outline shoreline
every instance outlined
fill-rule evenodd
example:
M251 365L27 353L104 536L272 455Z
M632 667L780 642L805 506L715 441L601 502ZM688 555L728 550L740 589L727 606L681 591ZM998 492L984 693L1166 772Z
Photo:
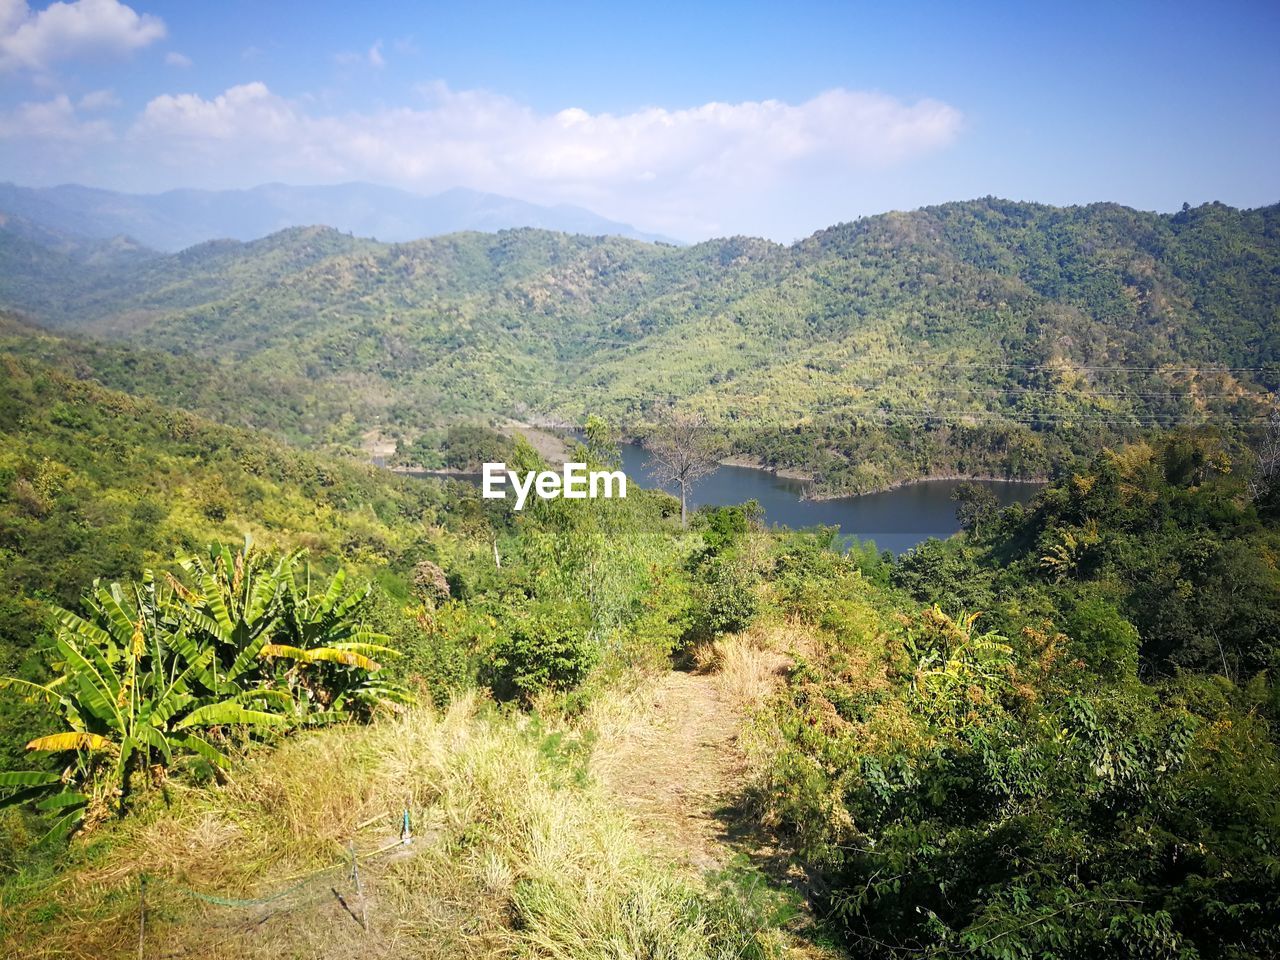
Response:
M1014 477L991 474L959 473L942 473L902 479L868 489L855 492L818 492L806 491L802 499L814 501L840 500L889 492L922 483L949 481L968 481L998 483L1012 483L1044 486L1052 481L1049 476ZM811 475L795 469L770 467L753 458L742 456L732 456L719 461L719 465L760 471L781 479L797 481L816 486L819 482ZM381 468L401 475L424 475L443 478L477 477L477 471L446 467L436 469L410 465L385 465Z
M855 492L807 492L804 499L816 501L828 501L888 492L921 483L944 481L971 481L1046 485L1052 481L1049 476L1015 477L987 474L944 473L902 479L868 489ZM762 471L783 479L798 480L817 486L818 482L812 475L795 469L770 467L752 458L744 456L733 456L720 461L721 465Z
M734 456L718 461L721 466L729 466L762 471L784 479L803 481L809 483L817 483L816 479L811 475L795 469L770 467L752 458L740 456Z
M1044 486L1051 482L1051 478L1045 476L1028 478L1003 476L988 474L971 474L949 473L947 474L933 474L921 477L904 479L859 493L847 494L821 495L813 498L827 500L840 498L846 496L861 496L876 493L882 493L921 483L948 481L969 481L1003 483L1013 483Z

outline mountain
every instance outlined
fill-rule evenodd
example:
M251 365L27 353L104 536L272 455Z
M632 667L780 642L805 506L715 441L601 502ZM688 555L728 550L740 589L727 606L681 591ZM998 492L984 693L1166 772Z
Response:
M542 206L508 197L458 188L431 197L361 182L327 186L292 186L272 183L246 190L176 190L158 194L126 194L74 185L35 189L0 183L0 214L19 218L56 233L101 240L123 234L157 250L172 252L212 239L252 240L286 228L321 224L352 234L390 241L402 241L466 230L487 231L524 227L590 235L614 235L649 241L672 242L572 205Z
M1066 457L1158 427L1205 423L1245 432L1259 421L1280 369L1280 206L1241 211L1215 203L1164 216L1108 204L1063 208L987 199L866 218L833 227L789 246L737 236L682 248L534 230L455 234L400 244L379 243L320 228L292 229L246 244L221 240L133 263L88 267L29 243L16 252L0 244L0 302L57 329L114 339L214 364L232 381L279 384L256 425L281 430L322 423L325 437L353 442L376 425L410 441L428 428L467 419L514 415L528 422L578 422L594 411L638 435L669 402L701 411L728 433L735 454L816 475L827 492L858 492L919 476L980 473L1041 477Z
M468 233L392 246L316 227L198 245L179 254L92 258L58 232L0 231L0 297L76 336L43 332L0 312L0 956L261 958L372 955L389 958L662 956L707 960L750 957L1275 957L1280 939L1280 570L1280 483L1252 492L1237 433L1277 377L1277 213L1210 206L1164 218L1110 206L1066 210L986 200L843 224L788 248L738 237L682 249L532 230ZM961 488L963 532L895 558L822 529L767 528L750 504L702 509L685 525L671 496L633 486L626 498L531 500L519 514L467 484L408 478L188 412L335 440L374 424L408 438L428 424L536 403L549 416L598 411L635 426L671 400L707 412L743 451L791 464L810 456L831 488L938 470L1061 470L1033 502L998 513L979 487ZM1150 425L1173 420L1213 427L1156 436ZM1140 442L1064 461L1131 431ZM536 468L535 450L516 440L509 460ZM460 447L485 443L484 431L455 431Z

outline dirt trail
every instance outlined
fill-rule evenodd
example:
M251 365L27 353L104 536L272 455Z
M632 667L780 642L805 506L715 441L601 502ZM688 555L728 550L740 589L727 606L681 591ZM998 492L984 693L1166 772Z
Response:
M723 648L719 673L670 672L639 693L628 716L605 734L610 743L597 770L604 785L660 857L697 874L729 866L735 858L745 857L779 886L789 886L799 894L800 915L783 935L784 955L795 960L835 960L842 955L816 941L817 926L807 901L805 875L782 848L737 807L748 771L740 739L752 711L778 687L793 658L780 650L793 648L783 633L765 647L735 642Z
M717 675L672 672L659 679L647 693L637 717L627 727L609 761L605 782L647 837L673 859L703 872L724 866L732 855L727 846L727 826L722 814L744 772L744 761L737 742L744 718L744 706L728 695Z

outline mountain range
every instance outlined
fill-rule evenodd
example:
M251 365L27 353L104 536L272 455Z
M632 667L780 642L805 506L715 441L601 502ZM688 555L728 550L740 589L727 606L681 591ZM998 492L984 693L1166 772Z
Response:
M253 240L289 227L323 225L345 232L386 241L404 241L461 231L487 231L525 227L588 235L613 235L648 241L675 242L568 204L543 206L508 197L458 188L427 197L366 182L321 186L264 185L244 190L176 190L155 194L128 194L70 184L40 189L0 183L0 216L31 224L31 228L68 236L100 241L123 236L161 252L174 252L211 239Z
M736 455L815 475L826 492L860 492L919 476L962 474L1038 477L1103 443L1132 439L1150 428L1207 424L1238 433L1260 422L1280 374L1280 206L1243 211L1215 203L1163 216L1111 204L1063 208L985 198L839 224L789 246L740 236L681 247L529 229L459 233L402 243L382 243L319 227L288 229L251 242L210 241L171 255L142 254L128 246L69 253L31 230L0 230L0 303L29 321L82 339L69 366L118 389L148 393L222 419L264 427L299 442L356 443L373 429L399 440L402 452L443 426L516 417L526 422L577 423L598 412L635 437L671 403L703 413L726 434Z

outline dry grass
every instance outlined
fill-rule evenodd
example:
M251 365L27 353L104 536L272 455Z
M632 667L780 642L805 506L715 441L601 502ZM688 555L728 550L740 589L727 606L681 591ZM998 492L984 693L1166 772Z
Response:
M489 711L467 698L442 714L423 709L365 727L330 730L298 738L249 761L224 788L187 791L93 840L62 880L12 910L0 935L0 956L91 958L137 956L138 916L137 875L150 875L145 957L266 958L375 956L393 958L533 956L563 958L611 957L704 958L736 956L749 937L722 924L690 885L643 854L632 827L578 774L585 754L534 729L528 722ZM347 843L366 853L393 841L405 805L414 812L418 835L413 845L363 859L363 903L342 865ZM190 899L181 887L244 898L261 897L289 887L295 875L330 864L338 866L286 897L249 908L215 906ZM367 910L368 931L357 920Z

